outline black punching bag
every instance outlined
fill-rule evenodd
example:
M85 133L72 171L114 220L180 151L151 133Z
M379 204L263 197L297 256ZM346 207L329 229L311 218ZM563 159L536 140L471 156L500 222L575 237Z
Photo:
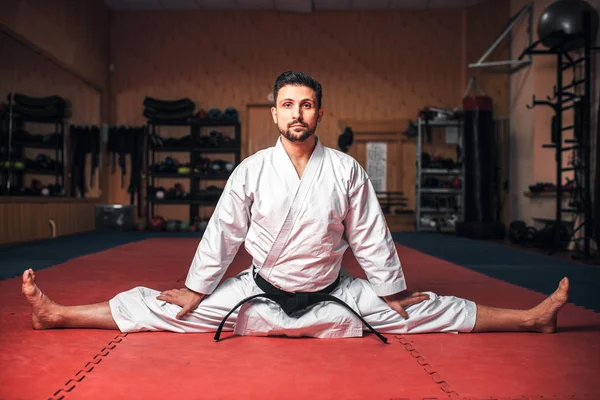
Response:
M598 106L596 118L596 133L595 162L593 203L594 207L593 220L594 234L598 251L600 252L600 101L598 101Z
M464 117L464 144L465 192L465 222L492 223L497 221L495 208L496 170L494 148L493 101L489 96L470 96L463 99Z

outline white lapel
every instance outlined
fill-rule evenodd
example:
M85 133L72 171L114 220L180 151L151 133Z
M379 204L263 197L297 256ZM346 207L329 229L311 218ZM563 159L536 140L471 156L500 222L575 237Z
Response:
M303 208L308 194L313 186L316 176L322 165L324 152L323 148L317 136L317 143L313 152L305 169L302 179L299 179L292 162L278 139L278 144L292 169L295 180L295 194L285 219L269 251L261 269L271 269L276 262L287 241L295 223L300 210ZM289 171L285 171L284 174L289 174ZM282 167L287 164L282 162ZM281 157L278 153L277 157Z
M281 142L281 137L278 139L273 152L273 162L275 170L280 177L284 181L293 197L296 193L300 184L300 180L293 164L290 158L286 152Z

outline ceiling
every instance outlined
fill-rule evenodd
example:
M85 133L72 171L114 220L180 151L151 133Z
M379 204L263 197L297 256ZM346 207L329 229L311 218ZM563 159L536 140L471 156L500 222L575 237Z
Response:
M220 10L233 11L256 10L267 10L287 12L297 12L306 13L322 11L357 10L382 10L405 9L413 10L424 9L457 8L469 6L486 0L104 0L108 7L113 10L134 10L138 11L145 10Z

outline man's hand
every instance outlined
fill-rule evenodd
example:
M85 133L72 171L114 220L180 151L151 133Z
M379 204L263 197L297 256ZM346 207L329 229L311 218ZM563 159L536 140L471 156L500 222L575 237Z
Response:
M405 309L405 307L416 304L429 299L429 295L425 293L415 292L405 290L396 294L388 296L383 296L383 299L387 302L389 306L400 314L404 319L408 319L408 315Z
M156 299L181 306L182 310L177 314L176 319L181 319L182 318L191 311L195 310L206 295L193 291L187 288L181 288L179 289L173 289L162 292Z

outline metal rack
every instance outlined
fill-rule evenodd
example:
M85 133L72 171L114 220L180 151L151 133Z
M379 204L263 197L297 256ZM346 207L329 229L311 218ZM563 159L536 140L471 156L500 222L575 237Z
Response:
M543 105L553 109L552 131L550 143L542 145L555 150L556 170L556 201L555 218L548 227L554 236L552 252L561 249L567 249L570 242L576 242L576 250L583 259L591 258L590 242L593 238L594 217L591 190L591 100L592 96L591 85L592 52L600 47L592 47L593 38L585 33L580 35L563 35L555 34L558 44L551 48L543 49L536 48L548 38L542 38L524 50L520 58L533 55L548 55L556 57L556 83L554 87L553 96L541 101L533 97L532 102L527 108ZM574 227L566 244L562 238L561 228L565 222L572 222L579 225ZM573 171L574 177L571 188L564 187L564 172ZM573 124L564 126L565 118L564 112L574 110ZM581 41L584 46L576 52L568 49L572 41ZM563 164L566 152L571 152L572 160L567 168ZM585 14L583 21L589 26L583 32L589 32L590 16ZM572 78L569 82L563 75L569 69L572 73ZM566 131L573 131L573 139L563 138ZM565 194L569 196L569 207L564 207ZM572 215L569 221L563 219L563 215ZM581 229L580 238L574 238Z
M156 135L160 126L178 126L189 127L189 133L194 144L190 146L154 146L148 140L145 169L148 176L146 186L146 215L148 220L155 215L155 205L189 205L189 218L191 224L199 215L199 206L216 206L218 199L203 200L197 197L200 192L200 182L205 181L226 181L231 174L217 174L193 172L186 174L178 174L158 172L152 172L149 167L157 161L157 153L185 153L189 154L191 166L199 165L202 156L209 154L234 154L234 166L238 166L241 161L241 125L239 121L225 121L195 120L179 123L160 123L148 120L148 135ZM150 189L162 178L190 179L190 197L185 199L157 199L149 194ZM225 148L215 148L203 147L198 144L202 128L216 128L219 127L232 127L234 131L234 140L231 147Z
M21 195L25 187L25 175L46 175L55 177L55 184L66 190L65 155L65 130L66 124L63 119L53 118L25 118L11 113L2 117L0 123L0 195ZM59 143L27 143L12 137L18 122L20 126L30 123L41 125L47 125L55 127L52 133L59 135ZM27 166L25 161L25 149L31 149L50 150L54 151L55 168L51 169L32 168Z
M425 231L455 232L455 224L464 220L464 169L461 162L464 136L462 120L428 120L420 119L417 121L418 129L416 152L416 186L415 207L416 231ZM450 169L444 168L424 168L422 159L423 149L423 140L425 135L437 134L440 129L445 133L445 128L457 128L458 133L457 154L456 162L457 168ZM459 177L460 181L460 188L445 187L435 188L424 186L424 180L429 177L452 179ZM426 198L446 199L435 206L424 206L422 201ZM424 223L424 218L436 222L435 227ZM454 222L449 221L448 216L456 216Z

